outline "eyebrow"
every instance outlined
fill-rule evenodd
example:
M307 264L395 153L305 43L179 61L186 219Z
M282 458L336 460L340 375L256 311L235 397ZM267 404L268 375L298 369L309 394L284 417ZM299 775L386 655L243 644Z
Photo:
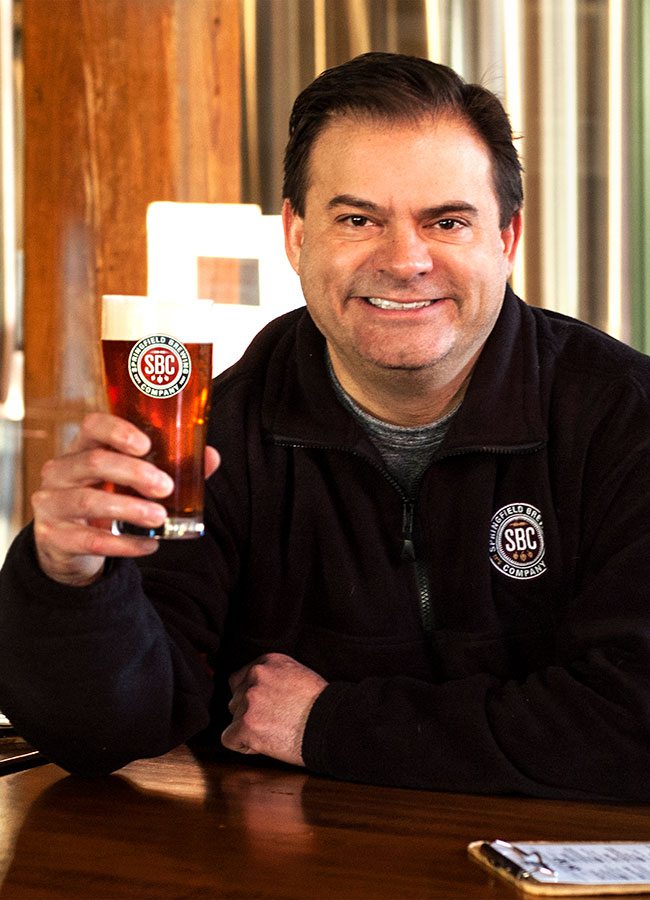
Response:
M478 215L478 209L473 204L463 201L449 201L442 204L430 207L426 207L419 211L418 216L422 218L436 218L442 216L460 213ZM327 205L328 209L334 209L341 206L352 207L370 212L381 212L383 208L372 201L347 194L339 194L330 199Z
M382 207L369 200L362 199L349 194L339 194L330 199L327 205L328 209L333 209L342 206L351 206L369 211L378 212Z

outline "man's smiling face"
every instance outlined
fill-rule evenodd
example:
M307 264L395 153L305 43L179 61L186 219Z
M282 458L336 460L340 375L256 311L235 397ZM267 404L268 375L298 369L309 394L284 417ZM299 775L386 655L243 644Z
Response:
M422 371L443 367L445 376L455 377L472 366L498 316L515 253L519 228L519 216L502 230L489 150L464 122L449 118L392 124L352 115L333 119L317 137L310 155L304 218L297 215L285 201L284 217L287 252L294 269L298 272L311 316L326 338L336 373L353 396L356 377L384 379L389 371Z

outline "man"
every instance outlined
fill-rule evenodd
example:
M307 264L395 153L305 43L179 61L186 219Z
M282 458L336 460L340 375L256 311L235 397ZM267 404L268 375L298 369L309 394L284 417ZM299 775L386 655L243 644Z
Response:
M507 117L496 97L431 61L372 52L326 72L304 91L294 105L285 165L284 218L287 252L302 281L307 307L276 320L257 337L241 361L215 381L209 443L220 449L221 465L211 450L206 495L207 537L191 543L165 543L113 535L96 523L114 518L155 526L162 521L170 480L144 460L149 441L130 424L100 413L87 417L71 453L47 464L34 502L34 524L17 537L2 574L0 704L28 740L73 772L110 771L139 756L157 755L203 731L238 753L262 754L339 778L443 790L526 793L539 796L650 799L650 638L650 360L584 324L525 306L507 287L521 230L521 178ZM136 488L144 499L100 490L106 480Z

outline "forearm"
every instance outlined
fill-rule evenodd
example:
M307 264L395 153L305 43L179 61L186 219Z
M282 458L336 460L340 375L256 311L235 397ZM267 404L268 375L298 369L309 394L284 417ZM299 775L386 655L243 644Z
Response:
M23 533L10 553L2 575L0 618L0 707L11 717L19 731L49 758L74 772L110 771L137 757L160 754L204 727L207 722L207 699L210 689L208 674L201 678L172 643L156 611L144 595L138 570L130 562L115 563L101 581L85 588L66 588L47 579L34 564L29 532Z
M567 669L556 667L530 676L526 681L501 683L490 675L479 675L437 686L405 678L369 679L357 684L333 683L317 698L307 724L302 752L308 769L346 779L437 790L482 793L516 793L553 798L620 798L638 801L650 799L647 723L642 721L641 704L633 711L633 693L625 703L623 683L618 698L604 695Z

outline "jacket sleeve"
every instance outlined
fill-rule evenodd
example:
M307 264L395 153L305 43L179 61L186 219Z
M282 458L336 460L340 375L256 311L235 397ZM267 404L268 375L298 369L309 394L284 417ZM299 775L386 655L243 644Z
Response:
M319 697L310 714L303 742L305 763L315 771L347 779L430 789L488 793L511 792L553 798L650 800L650 416L645 402L627 408L620 402L591 434L583 454L580 499L576 504L577 557L574 588L557 621L553 654L546 666L519 679L504 680L484 672L434 685L407 678L369 678L356 683L333 682Z
M47 757L73 773L110 772L137 758L159 755L199 734L210 724L215 698L216 672L222 667L224 626L245 559L249 530L249 485L246 471L245 434L215 381L212 401L219 414L210 419L208 442L222 451L222 463L205 484L205 536L195 540L161 541L155 554L138 560L109 559L103 577L92 586L74 588L58 584L42 573L36 558L32 526L28 526L14 541L0 574L0 709L9 717L19 733ZM238 396L230 401L241 418L243 405Z
M42 573L36 561L31 525L16 538L0 575L0 705L22 736L49 758L71 772L86 774L110 772L137 758L161 754L198 733L207 725L214 678L208 666L219 650L230 585L237 577L238 553L231 538L213 521L212 533L196 541L162 542L157 553L138 565L129 560L109 560L104 577L89 587L72 588L55 583Z

